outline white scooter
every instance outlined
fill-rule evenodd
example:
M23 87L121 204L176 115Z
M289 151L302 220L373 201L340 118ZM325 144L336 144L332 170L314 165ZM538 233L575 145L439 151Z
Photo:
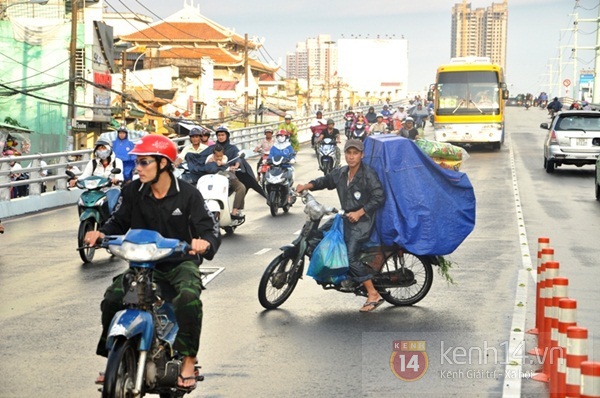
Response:
M227 172L220 172L215 174L208 174L204 175L198 179L197 186L205 201L209 210L215 215L220 227L224 229L227 234L233 233L236 228L245 222L245 218L236 219L232 219L231 214L233 207L235 192L229 193L229 178ZM231 163L237 159L233 159L227 163Z

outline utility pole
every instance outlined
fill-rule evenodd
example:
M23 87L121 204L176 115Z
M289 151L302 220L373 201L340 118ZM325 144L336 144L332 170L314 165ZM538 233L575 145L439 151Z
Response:
M310 67L311 66L307 65L307 108L309 115L312 113L311 104L311 78Z
M577 49L584 50L595 50L595 61L593 86L592 97L592 103L596 103L600 102L600 8L599 6L598 17L594 19L580 19L576 22L592 22L596 23L596 45L593 47L580 47Z
M125 116L126 104L125 94L126 88L126 52L127 51L123 50L121 56L122 54L121 61L122 82L122 86L121 101L122 124L126 126L126 114Z
M597 24L596 31L597 35L596 37L595 58L594 81L593 91L592 95L593 103L598 103L600 100L600 8L599 6L598 17L596 22Z
M244 126L247 127L248 125L248 85L249 79L248 72L249 74L248 65L248 35L246 32L245 36L244 49L244 61L245 77L244 100Z
M68 149L79 149L79 143L73 129L73 122L75 118L75 90L76 68L77 38L77 30L78 0L72 0L71 19L71 34L69 50L70 61L69 64L69 74L68 97L68 108L67 123L66 123L68 142L67 147L72 147Z

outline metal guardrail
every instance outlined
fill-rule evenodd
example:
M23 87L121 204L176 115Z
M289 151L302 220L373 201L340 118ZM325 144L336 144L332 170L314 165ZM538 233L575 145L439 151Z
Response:
M6 157L0 158L0 219L75 203L78 199L81 191L77 189L68 189L66 170L69 164L82 168L88 163L91 157L92 149L69 151L54 153L19 156L15 159L23 166L20 173L29 173L29 179L17 181L10 181L10 158ZM253 149L264 139L264 131L267 126L276 130L282 122L266 124L239 129L231 130L231 142L236 145L249 157L255 156ZM309 127L314 116L293 119L298 128L299 141L303 143L309 141L312 134ZM29 196L11 199L11 189L25 185L29 186ZM345 110L330 112L323 112L323 118L332 119L337 123L342 123ZM179 137L172 140L180 145L188 141L188 137ZM73 162L68 160L80 155L81 159ZM368 106L354 108L366 112ZM378 111L383 105L373 105ZM42 192L44 183L47 187L47 192ZM394 107L401 103L391 103L390 106ZM43 159L46 165L41 164Z

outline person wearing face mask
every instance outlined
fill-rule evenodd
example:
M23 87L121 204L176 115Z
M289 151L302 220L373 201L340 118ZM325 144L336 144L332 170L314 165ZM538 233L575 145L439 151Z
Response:
M281 156L285 159L284 163L294 163L295 159L295 152L288 138L288 132L282 129L277 133L276 140L275 144L271 148L269 155L269 160L273 159L274 157Z
M113 185L119 185L124 181L123 170L124 169L122 160L116 157L112 150L112 146L110 142L100 138L96 143L94 149L94 159L90 160L80 175L70 181L69 184L72 187L76 186L77 180L82 180L91 176L98 176L106 178L111 178ZM106 191L110 210L112 211L120 193L119 188L111 188ZM115 168L121 171L116 174L112 174L111 172Z

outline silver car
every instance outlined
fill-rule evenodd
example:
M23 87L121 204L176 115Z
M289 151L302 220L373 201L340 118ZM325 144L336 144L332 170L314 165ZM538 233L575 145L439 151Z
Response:
M548 131L544 144L544 167L548 173L553 173L556 167L563 165L574 165L578 167L595 164L600 154L600 112L592 111L574 110L560 112L553 118L550 124L546 123L542 123L540 127Z

